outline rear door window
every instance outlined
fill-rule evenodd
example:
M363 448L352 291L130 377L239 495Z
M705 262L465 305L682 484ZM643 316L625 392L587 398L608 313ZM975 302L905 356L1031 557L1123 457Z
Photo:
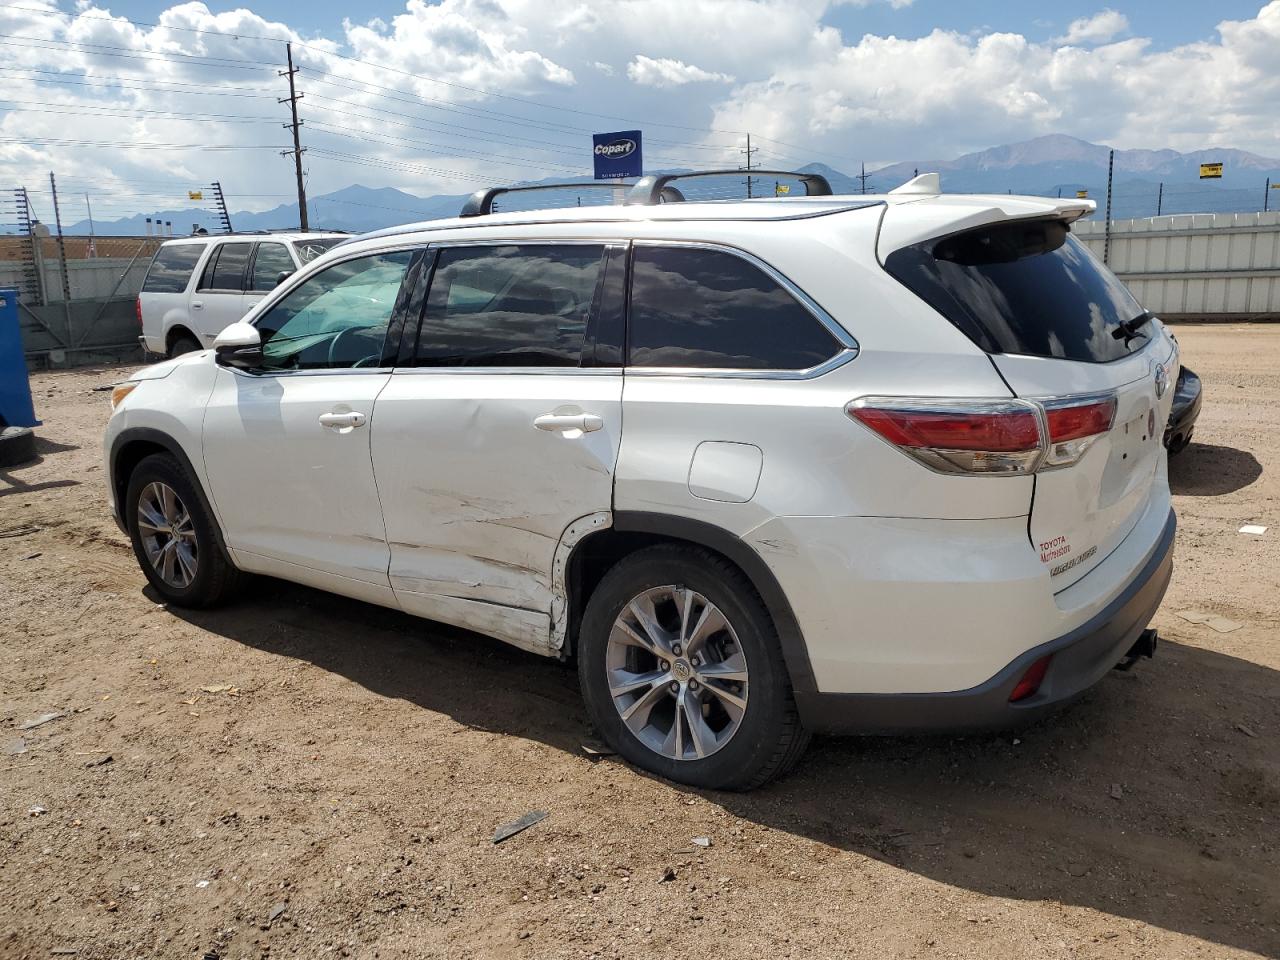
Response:
M885 260L885 269L942 315L988 353L1016 354L1090 362L1106 362L1126 357L1146 344L1151 332L1149 324L1139 320L1145 312L1116 276L1098 261L1061 221L1042 220L1004 223L933 240L894 251Z
M448 248L441 251L431 281L415 352L416 366L578 367L582 362L586 334L602 269L605 246L580 244L515 244Z
M799 370L815 367L834 356L842 347L814 314L761 268L730 252L697 248L637 245L633 259L629 335L629 364L634 367Z
M158 293L180 293L185 291L191 276L205 248L205 244L195 243L184 243L161 246L149 268L142 288L143 292Z
M244 288L245 273L252 245L251 243L228 243L222 245L218 253L216 264L213 268L211 280L208 289L217 291L242 292ZM209 269L206 267L205 275L209 278Z

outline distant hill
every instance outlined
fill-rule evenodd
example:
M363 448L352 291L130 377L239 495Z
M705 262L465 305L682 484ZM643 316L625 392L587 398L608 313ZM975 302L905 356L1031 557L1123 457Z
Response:
M1155 215L1158 202L1163 213L1252 211L1262 209L1266 180L1280 183L1280 161L1244 151L1224 148L1182 153L1172 150L1116 150L1112 216L1118 219ZM868 180L868 192L884 192L910 179L917 172L939 172L946 192L1016 193L1072 197L1081 189L1104 207L1109 147L1063 135L1049 135L947 159L906 160L874 171ZM316 229L339 229L358 233L404 223L456 215L469 190L423 198L391 187L375 188L356 184L309 199L310 225ZM236 230L296 229L299 220L296 202L261 212L231 212L232 225ZM152 220L171 221L176 235L189 234L194 223L216 232L219 224L213 212L179 209L152 212ZM862 189L857 177L817 162L800 169L825 174L836 193L857 194ZM145 231L145 213L111 222L94 221L98 235L140 235ZM537 205L597 202L598 194L586 191L576 198L572 191L539 201ZM712 187L704 183L682 187L690 197L725 195L724 181ZM1199 181L1198 168L1203 161L1224 163L1222 180ZM70 234L87 234L90 225L84 221L63 226ZM771 178L759 179L759 191L772 191ZM1280 190L1270 191L1271 207L1280 206ZM526 205L529 198L510 201Z

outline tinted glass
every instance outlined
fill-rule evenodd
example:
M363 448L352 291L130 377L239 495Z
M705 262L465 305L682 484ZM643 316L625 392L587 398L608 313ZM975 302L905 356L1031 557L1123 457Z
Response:
M228 243L221 246L216 265L213 271L210 289L226 291L239 291L243 289L244 275L252 245L248 243Z
M264 365L267 369L310 369L378 366L389 321L412 254L411 250L352 259L333 265L300 284L255 322L263 341Z
M629 362L632 366L796 370L810 368L832 357L841 347L817 319L788 292L756 266L728 252L688 248L636 246L633 259Z
M1032 221L984 228L894 251L886 260L886 269L986 351L1094 362L1115 360L1143 347L1150 333L1149 325L1133 323L1127 335L1119 326L1142 316L1144 311L1120 281L1073 236L1064 222Z
M296 267L286 247L280 243L264 243L259 244L256 255L250 289L257 291L265 291L273 289L277 284L280 273L296 271Z
M603 246L569 245L514 245L497 247L467 247L442 250L434 273L417 342L416 364L422 366L579 366L602 263Z
M144 292L169 293L179 293L185 290L200 256L204 251L206 245L197 243L186 243L161 246L149 268L142 288Z
M334 237L330 238L320 238L295 241L294 246L300 260L304 264L317 257L331 248L347 239L343 237Z

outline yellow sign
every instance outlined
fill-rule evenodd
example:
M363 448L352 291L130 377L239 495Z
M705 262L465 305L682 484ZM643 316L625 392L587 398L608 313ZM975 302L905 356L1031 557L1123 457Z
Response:
M1199 167L1199 179L1221 178L1223 173L1223 163L1202 163Z
M188 191L188 198L191 200L203 200L203 191Z
M775 196L781 196L788 195L791 189L790 185L776 184L775 187Z
M1082 199L1087 198L1088 194L1087 188L1081 190L1077 190L1076 195L1077 198Z

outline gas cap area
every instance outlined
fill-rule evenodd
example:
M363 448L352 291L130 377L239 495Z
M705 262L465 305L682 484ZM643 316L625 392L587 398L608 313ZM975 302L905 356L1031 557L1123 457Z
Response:
M692 495L701 499L720 502L744 503L751 500L757 490L763 463L763 451L753 444L723 441L704 441L698 445L693 454L688 477L688 486Z

